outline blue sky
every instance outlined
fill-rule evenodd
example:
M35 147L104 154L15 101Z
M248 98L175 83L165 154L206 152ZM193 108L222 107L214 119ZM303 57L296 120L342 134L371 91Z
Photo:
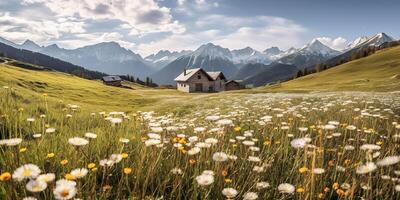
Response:
M400 17L400 1L390 0L381 1L363 0L337 0L333 1L323 0L281 0L277 1L267 0L0 0L0 36L19 43L25 40L30 39L42 45L47 45L55 43L64 48L74 48L106 41L115 41L128 48L144 56L164 49L173 50L194 49L203 43L211 42L232 49L242 48L249 46L261 51L272 46L277 46L284 50L290 47L300 47L314 38L319 38L321 42L335 49L340 49L359 36L370 36L378 32L384 32L397 39L400 38L400 29L398 25Z

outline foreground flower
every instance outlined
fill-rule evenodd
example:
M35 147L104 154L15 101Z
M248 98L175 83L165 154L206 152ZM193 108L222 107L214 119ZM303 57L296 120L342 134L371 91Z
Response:
M46 189L47 187L47 183L43 181L35 180L31 180L27 183L26 187L28 191L33 192L40 192Z
M0 145L13 146L19 145L22 141L22 139L20 138L12 138L10 139L6 139L0 140Z
M209 173L207 172L209 171L204 171L206 172L202 172L204 173L196 177L196 179L197 183L201 186L207 186L213 183L214 182L214 178L213 174Z
M48 174L42 174L37 177L37 180L40 181L47 182L45 183L51 182L55 180L55 174L51 173L46 173Z
M1 174L0 177L0 181L7 181L11 179L11 174L9 172L5 172Z
M82 178L87 175L88 171L86 168L79 168L81 169L76 169L72 170L70 174L75 178L78 179Z
M248 192L243 195L243 200L254 200L258 198L258 197L257 193L253 192Z
M127 175L131 174L132 172L132 168L127 167L123 169L123 173Z
M259 190L264 189L270 187L270 184L267 182L259 182L256 184L256 188Z
M386 166L393 165L399 162L400 162L400 156L390 156L383 158L384 159L378 161L377 164L379 166Z
M226 154L223 152L217 152L213 154L213 160L219 162L223 162L227 160L228 158L227 154Z
M357 167L356 172L358 174L363 174L370 173L376 170L377 169L377 165L376 167L375 163L371 162L368 162L364 165L359 165L361 166Z
M88 144L89 142L89 141L83 138L78 137L74 137L69 139L68 138L68 142L72 145L77 146L83 146Z
M307 140L304 138L299 138L292 140L290 143L293 148L299 149L304 148L307 144L308 140Z
M54 195L56 199L62 200L66 200L71 199L76 195L77 191L76 187L76 182L63 179L56 181L56 186L53 192Z
M16 169L13 174L12 177L18 181L21 181L28 178L35 178L39 175L41 171L38 166L37 166L33 164L26 164Z
M97 134L88 132L89 133L85 133L85 137L91 139L96 139L97 138Z
M221 191L223 192L221 193L229 199L231 199L237 196L238 192L238 191L233 188L225 188Z
M294 192L295 191L295 187L291 184L287 183L283 183L279 185L278 188L279 192L281 193L285 193L290 194Z
M373 144L365 144L361 146L360 149L363 150L371 150L369 151L376 150L380 150L381 148L380 146Z

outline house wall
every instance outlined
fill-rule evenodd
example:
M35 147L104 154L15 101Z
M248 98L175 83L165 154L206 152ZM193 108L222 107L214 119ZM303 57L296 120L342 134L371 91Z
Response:
M196 92L196 85L197 83L201 83L202 85L202 92L208 92L209 90L209 86L213 84L211 80L210 82L206 74L204 74L201 70L194 75L187 81L189 85L189 92Z
M213 91L219 92L225 90L225 80L221 80L219 76L216 81L210 81L207 76L206 74L205 74L201 71L199 71L185 82L177 82L177 90L190 93L192 92L196 92L196 84L201 83L202 85L202 92L209 92L210 86L213 88Z
M177 82L177 90L184 92L190 92L190 85L186 82Z
M240 85L234 82L231 82L225 85L225 87L226 91L233 90L237 90L241 89Z
M213 86L214 84L214 91L218 92L223 91L225 91L225 80L224 80L219 77L214 81Z

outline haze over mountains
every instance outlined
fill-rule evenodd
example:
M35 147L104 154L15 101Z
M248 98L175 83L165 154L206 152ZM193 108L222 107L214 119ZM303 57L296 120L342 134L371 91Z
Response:
M210 43L202 45L194 51L188 50L177 52L173 52L166 50L162 50L156 53L143 58L142 56L122 47L117 42L106 42L74 49L67 49L61 48L55 44L43 47L28 39L23 44L17 44L0 37L0 43L11 46L15 48L37 52L84 67L88 69L103 72L108 74L131 75L141 78L150 77L158 84L174 84L173 79L178 75L186 68L194 68L201 67L208 71L221 71L230 79L240 79L246 82L258 85L266 83L272 79L271 74L276 74L273 78L277 77L282 80L290 76L297 71L306 68L313 68L317 63L326 62L334 62L350 56L350 54L358 49L370 46L378 46L386 42L394 41L394 39L384 33L379 33L371 37L362 36L350 43L346 48L341 51L334 50L316 39L298 49L293 48L283 51L277 47L268 48L261 52L249 47L241 49L232 50ZM269 41L259 41L267 43Z

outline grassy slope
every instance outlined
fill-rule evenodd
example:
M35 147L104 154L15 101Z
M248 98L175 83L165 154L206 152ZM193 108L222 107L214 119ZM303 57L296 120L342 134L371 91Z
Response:
M98 109L104 109L104 111L130 111L143 109L144 110L163 108L167 109L172 106L176 106L178 102L182 107L184 102L190 102L191 99L196 99L200 95L189 95L169 89L155 89L147 88L134 84L124 83L134 89L117 88L103 85L100 81L91 81L67 74L57 72L28 70L3 64L0 64L0 86L8 86L14 88L18 94L28 103L33 103L36 101L43 101L42 93L47 93L49 101L56 103L61 100L66 104L77 104L85 109L93 111L102 111ZM182 101L184 99L187 101Z
M400 74L400 47L394 47L394 48L382 50L371 56L354 61L329 69L320 73L313 74L290 81L284 83L279 86L272 86L264 88L260 88L255 90L280 91L296 91L319 90L326 90L330 91L334 90L367 91L389 91L400 90L400 79L392 79L394 75Z

